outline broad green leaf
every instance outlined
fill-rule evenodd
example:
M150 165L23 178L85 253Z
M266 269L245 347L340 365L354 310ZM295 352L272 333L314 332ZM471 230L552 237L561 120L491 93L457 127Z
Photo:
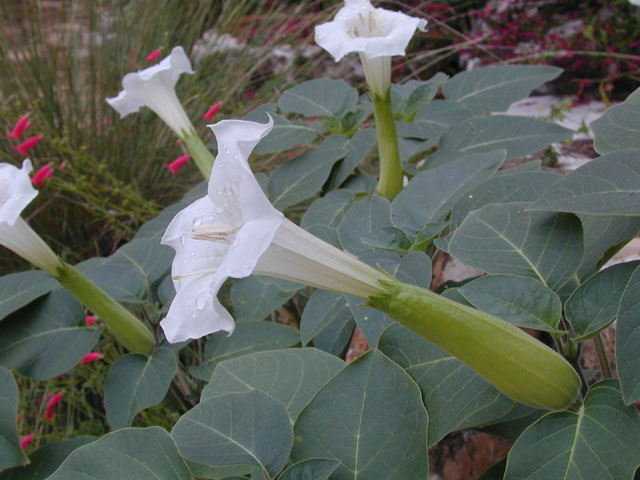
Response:
M614 321L617 316L621 298L626 289L631 276L640 262L630 262L615 265L599 272L590 278L577 289L573 293L565 305L565 315L580 340L586 340L601 331Z
M451 431L481 425L504 415L513 407L514 401L502 394L494 387L463 363L427 340L399 324L394 324L383 332L378 344L378 348L402 367L418 384L422 390L424 403L429 413L429 426L428 445L433 445Z
M622 394L625 404L630 404L640 400L640 305L638 301L638 294L640 286L640 268L636 268L632 274L621 298L617 314L616 343L616 361Z
M501 460L493 465L480 476L477 480L503 480L504 473L506 466L506 457Z
M207 467L211 473L218 471L223 478L230 471L241 470L243 466L257 466L272 478L284 467L293 443L293 433L285 405L260 391L253 390L245 393L231 393L210 398L200 403L181 417L173 428L171 434L184 458Z
M301 340L303 345L307 345L315 338L314 345L318 348L334 355L340 355L345 349L348 344L355 325L350 309L347 305L348 301L346 295L322 290L316 290L309 299L303 312L300 329Z
M351 191L355 193L359 193L374 194L377 184L377 180L370 176L362 173L357 173L359 174L354 175L349 178L343 183L341 187L346 190Z
M270 197L274 206L279 210L283 210L313 196L320 191L330 174L333 165L347 154L347 137L335 136L330 136L314 150L303 154L278 167L270 176L267 186Z
M561 178L551 186L532 208L539 210L546 210L598 215L617 215L640 216L640 150L609 153L586 164Z
M527 117L503 115L495 115L487 117L473 117L466 121L452 126L442 135L438 152L429 159L430 165L439 165L447 154L453 153L457 155L487 152L502 149L507 149L507 159L518 158L536 152L553 143L567 139L572 131L553 123Z
M326 186L326 190L334 190L340 187L353 171L365 158L376 144L377 139L375 129L371 128L365 128L354 134L345 145L347 152L346 156L341 160L337 162Z
M314 142L318 137L318 132L304 123L295 121L289 121L283 116L271 113L274 123L273 129L261 140L254 150L254 154L270 154L288 150L298 145L308 145ZM265 123L267 119L267 115L261 115L253 120Z
M362 238L382 228L392 226L390 219L390 202L385 198L377 196L366 196L357 200L343 218L338 228L338 237L343 248L353 254L357 255L361 255L366 252L374 248L362 243Z
M531 202L536 200L562 175L546 171L533 171L508 174L496 175L482 182L466 192L454 205L451 214L451 229L455 230L462 222L469 212L480 208L489 203L508 203Z
M355 201L355 194L351 191L341 189L329 193L326 196L317 198L311 205L303 217L301 223L301 227L325 241L339 248L342 248L338 236L337 230L343 218Z
M548 410L544 410L522 404L516 403L513 409L506 415L484 426L482 430L510 441L515 442L525 429L548 412Z
M15 312L0 323L0 364L14 369L24 375L41 380L52 378L71 369L89 352L99 339L102 329L98 328L86 328L82 306L64 290L57 289L20 310Z
M168 348L160 347L149 357L138 354L128 354L119 358L110 368L105 384L104 390L107 419L112 430L129 427L137 413L161 402L168 390L171 381L177 370L176 354Z
M297 462L314 458L326 458L340 460L341 464L330 477L335 480L352 480L376 478L412 480L424 480L428 475L427 442L428 415L422 403L419 388L401 368L377 350L365 354L346 367L324 386L299 416L295 426L295 443L292 455L293 460Z
M501 150L482 154L473 154L454 162L446 164L440 167L421 172L412 179L409 183L394 199L391 208L391 218L394 225L411 234L416 234L429 223L445 215L457 200L468 190L494 174L503 162L505 158L505 150Z
M409 118L417 112L425 104L431 101L435 96L440 87L448 81L449 75L439 72L426 81L418 80L410 80L402 84L391 84L390 90L393 112L398 114L403 117Z
M174 257L174 251L169 247L160 244L159 240L155 239L137 239L131 241L118 249L112 258L116 258L123 257L136 267L145 278L147 286L149 287L169 271Z
M619 150L636 150L640 149L640 89L636 89L625 101L608 109L601 117L590 124L592 130L594 135L594 149L602 155Z
M447 99L458 101L477 114L505 111L511 104L528 96L531 91L545 82L555 79L562 73L562 69L552 66L530 65L509 65L507 66L491 66L459 73L450 79L443 87L444 94Z
M79 263L75 265L76 268L117 301L131 304L142 303L147 291L146 279L140 270L127 259L123 257L110 256L112 257L95 257Z
M543 285L539 281L529 278L510 275L490 275L477 278L461 286L458 290L474 307L491 314L517 326L552 332L559 332L558 325L561 319L562 307L561 301L557 294Z
M192 476L179 454L175 443L164 429L157 427L136 429L130 428L110 433L95 441L73 451L56 471L46 480L121 480L125 479L148 480L192 480Z
M311 400L318 390L344 367L344 362L335 356L313 348L294 349L274 350L249 354L222 362L216 368L209 382L202 392L201 401L203 402L214 397L231 393L241 393L256 390L266 394L283 403L287 410L292 425L301 411Z
M640 462L640 418L636 408L622 404L617 380L609 380L595 385L589 390L583 407L576 413L568 411L554 412L546 415L529 427L516 442L508 456L504 480L632 480L636 469Z
M211 335L205 346L204 359L203 363L190 369L191 373L197 378L208 381L218 363L225 360L250 353L291 347L301 342L299 333L295 328L272 322L259 321L255 322L237 322L233 335L229 336L226 332L218 332Z
M181 201L165 208L159 215L142 225L134 237L134 240L147 240L154 239L159 242L165 232L168 225L178 212L187 206L189 202ZM206 188L204 192L201 196L206 195ZM202 183L206 185L206 181Z
M435 100L424 106L417 114L412 122L397 122L397 131L400 136L404 137L424 139L428 139L435 141L451 126L462 122L473 115L464 105L456 102L444 100Z
M231 299L236 312L235 318L239 321L247 320L254 321L263 319L273 311L278 308L293 296L302 286L296 283L264 276L253 275L248 277L234 280L231 290Z
M30 462L27 466L13 468L0 473L0 480L43 480L53 473L69 455L74 450L95 440L97 437L89 436L79 436L70 439L48 443L30 455Z
M18 388L12 373L7 369L0 367L0 469L4 469L26 464L29 460L22 450L18 436L17 425L18 395Z
M321 78L304 82L289 89L282 94L278 101L278 107L285 112L299 113L308 117L315 116L332 116L341 117L354 109L358 99L358 92L341 79L336 80L325 78Z
M34 300L49 292L58 285L55 280L42 271L37 270L28 271L10 274L0 277L0 292L2 292L0 299L0 321L8 315L30 303Z
M339 464L338 460L326 459L311 459L296 463L287 468L277 480L328 480L331 474L335 471Z
M574 215L525 211L526 204L489 204L468 214L463 222L453 234L448 244L449 253L468 265L489 273L506 274L535 278L556 292L572 278L582 262L582 228L578 219Z

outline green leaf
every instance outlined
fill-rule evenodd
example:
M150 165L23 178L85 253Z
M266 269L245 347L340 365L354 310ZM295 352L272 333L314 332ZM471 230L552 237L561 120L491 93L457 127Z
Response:
M334 190L340 187L353 171L365 158L374 147L377 140L376 133L374 128L365 128L354 134L345 145L347 152L346 156L341 160L337 162L326 186L326 190Z
M260 142L254 150L254 154L270 154L288 150L298 145L308 145L314 142L318 137L318 132L312 128L301 122L289 121L283 116L271 113L274 123L274 127ZM262 115L254 120L264 123L267 119L266 115Z
M636 151L622 151L607 154L588 163L559 179L549 189L532 208L538 210L547 210L596 215L617 215L640 216L640 150Z
M636 89L625 101L612 107L608 108L606 112L601 117L590 124L592 130L594 135L594 149L599 153L603 155L612 152L620 150L640 149L640 89Z
M285 405L261 392L255 390L243 393L231 393L210 398L202 402L182 416L173 428L171 435L176 442L182 456L191 461L208 467L210 473L218 471L220 476L241 474L243 467L257 466L272 477L279 473L287 461L293 442L293 433Z
M111 258L114 259L123 257L139 270L144 277L148 289L155 282L166 274L170 269L174 254L173 249L167 246L161 245L158 239L137 239L131 241L119 248Z
M178 212L187 206L189 202L181 201L165 208L159 215L142 225L134 237L134 240L143 240L154 239L158 241L161 239L165 232L168 225ZM202 196L206 194L206 189L203 194ZM206 185L206 181L202 183Z
M640 286L640 266L632 274L621 298L617 314L618 318L616 332L616 360L622 393L625 404L630 404L640 400L640 305L638 301L638 293Z
M319 389L345 366L344 362L335 356L313 348L274 350L249 354L222 362L216 367L209 382L202 392L201 401L230 393L243 393L255 390L262 392L283 403L287 410L292 425L295 421L301 410L308 404Z
M338 460L326 459L311 459L296 463L287 468L277 480L328 480L330 476L337 468L339 464Z
M121 256L119 257L114 256L110 257L95 257L79 263L75 265L77 269L117 301L130 304L142 303L147 291L146 279L140 270L127 259Z
M331 192L323 197L317 198L311 205L303 217L301 223L301 227L325 241L339 248L342 248L338 236L338 228L342 220L355 201L355 194L347 190L342 189Z
M531 91L545 82L555 79L562 73L562 69L550 66L530 65L511 65L507 66L491 66L459 73L449 80L444 86L443 91L446 98L460 102L476 114L504 111L508 109L511 104L528 96Z
M428 473L426 434L428 426L428 415L422 403L419 389L410 377L397 365L380 352L374 350L363 355L340 372L323 387L299 416L295 426L295 442L292 457L295 462L315 458L327 458L339 460L341 464L330 477L335 480L353 480L375 478L401 478L405 480L424 480Z
M514 401L502 394L494 387L462 362L430 342L400 324L394 324L383 332L378 344L379 349L401 366L418 384L422 391L425 405L429 414L429 424L428 445L433 445L451 431L481 425L504 415L513 407Z
M490 434L498 436L513 442L515 442L525 429L541 417L549 412L544 410L522 404L516 403L513 409L506 415L482 427L482 429Z
M10 274L0 277L0 291L3 295L0 299L0 320L49 292L58 285L56 281L40 270L31 270L28 271Z
M231 299L236 312L236 320L240 321L247 320L254 321L263 319L273 311L278 308L293 296L302 286L296 283L264 276L253 275L248 277L234 280L231 292Z
M461 286L458 290L472 305L478 309L491 314L517 326L552 332L561 332L557 328L561 319L562 307L561 301L557 294L532 278L519 277L511 275L490 275L477 278Z
M486 272L498 274L502 273L535 278L556 292L571 279L582 262L582 228L578 218L572 215L525 211L523 204L511 204L489 204L468 214L464 221L454 233L448 244L449 253L468 265Z
M347 154L347 137L335 136L330 136L314 150L303 154L278 167L270 176L267 186L270 197L274 206L279 210L283 210L313 196L320 191L330 174L333 165Z
M392 226L390 219L390 209L391 205L388 199L377 196L368 196L359 198L343 218L338 228L338 236L341 244L344 249L358 256L374 248L362 243L362 238L382 228Z
M466 107L459 103L445 100L436 100L424 106L417 114L412 123L397 121L397 131L400 136L405 137L424 139L429 139L435 142L451 126L462 122L473 115Z
M302 344L306 346L315 338L314 345L318 348L334 355L340 355L345 349L348 344L355 325L351 312L347 304L347 297L342 294L320 290L316 290L309 299L304 309L301 321L300 332Z
M120 480L125 479L148 480L189 480L193 478L180 455L174 442L165 430L159 427L123 429L106 435L96 441L74 450L48 480Z
M97 437L89 436L79 436L70 439L48 443L30 455L30 462L27 466L13 468L0 474L0 480L43 480L50 476L74 450L95 440Z
M7 369L0 367L0 469L4 469L28 463L28 459L21 447L17 429L18 392L18 388L12 373Z
M489 203L510 203L529 202L537 200L561 175L556 173L544 171L534 171L532 172L520 172L509 174L496 175L468 190L454 205L451 214L451 229L455 230L462 222L469 212L480 208Z
M439 71L429 79L425 81L419 80L410 80L402 84L391 84L390 90L393 112L399 114L400 116L409 118L414 114L426 103L430 102L434 97L441 86L447 82L449 76Z
M334 116L340 118L355 108L358 98L358 92L341 79L336 80L325 78L321 78L304 82L289 89L282 94L278 101L278 107L285 112L299 113L308 117L315 116Z
M640 262L630 262L615 265L599 272L590 278L576 289L565 304L565 315L577 335L577 340L587 340L605 328L614 321L618 313L619 304L631 276Z
M54 377L71 369L89 352L99 339L102 329L98 328L86 328L82 306L64 290L58 289L9 316L0 325L0 364L14 369L24 375L42 380Z
M616 380L610 380L593 385L586 397L584 407L577 413L567 411L553 412L544 416L525 431L512 448L508 457L504 480L547 480L551 479L610 480L632 480L636 468L640 463L640 418L635 408L622 404L619 388Z
M567 139L572 131L556 124L532 118L526 117L503 115L494 115L487 117L473 117L466 121L452 126L442 136L438 152L429 159L429 164L433 166L439 165L446 156L453 153L457 155L486 152L502 149L507 149L506 159L518 158L536 152L553 143Z
M421 172L412 179L409 183L394 199L391 208L391 219L394 225L411 234L415 235L429 223L445 215L457 200L468 190L494 174L503 162L505 158L505 150L501 150L482 154L472 154L454 162L446 164L440 167Z
M177 370L176 354L167 347L160 347L149 357L138 354L128 354L119 358L110 368L105 384L104 390L107 419L112 430L129 427L137 413L162 401Z
M211 335L205 346L205 358L203 363L190 369L191 373L197 378L208 381L218 363L225 360L250 353L291 347L301 342L298 331L291 327L276 323L263 321L256 322L237 322L233 335L229 336L226 332L218 332Z

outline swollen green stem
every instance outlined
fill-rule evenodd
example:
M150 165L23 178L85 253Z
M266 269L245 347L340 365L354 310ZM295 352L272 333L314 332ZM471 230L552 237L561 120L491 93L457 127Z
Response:
M378 184L375 191L380 195L387 198L392 199L399 193L403 185L403 176L402 165L399 150L397 133L392 111L391 96L387 93L385 99L373 93L374 107L374 115L376 128L380 167Z
M369 298L369 305L385 312L397 321L445 350L465 363L504 393L517 401L537 407L551 409L563 409L573 404L578 394L581 382L576 372L561 355L511 324L485 313L457 303L422 288L392 280L381 280L381 284L387 292Z
M58 268L55 276L62 285L66 289L84 305L96 314L105 324L116 340L129 350L136 353L150 354L153 349L155 341L151 332L145 325L128 310L116 301L74 267L62 261L62 265Z
M191 131L190 133L182 136L182 139L197 166L203 175L205 180L209 180L214 161L214 157L207 147L202 141L195 131Z

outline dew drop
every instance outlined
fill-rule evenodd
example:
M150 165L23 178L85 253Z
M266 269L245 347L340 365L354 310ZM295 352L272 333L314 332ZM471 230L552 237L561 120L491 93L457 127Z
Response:
M183 244L183 246L186 242L186 237L183 233L180 237L181 244Z
M235 247L239 244L239 239L237 238L235 238L232 243L232 246Z
M220 214L224 212L224 208L220 206L218 206L218 208L217 206L215 210L216 212L216 213Z
M202 218L200 217L195 217L192 222L194 226L198 226L202 224Z
M202 310L205 308L207 301L208 293L207 293L199 295L196 299L196 307L198 310Z

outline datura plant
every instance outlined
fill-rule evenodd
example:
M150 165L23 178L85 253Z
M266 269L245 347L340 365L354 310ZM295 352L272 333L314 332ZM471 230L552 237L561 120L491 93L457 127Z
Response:
M404 54L414 34L426 26L417 9L406 14L377 8L367 0L347 0L335 16L316 28L316 41L340 62L352 51L360 55L369 92L360 92L343 79L315 78L287 88L239 119L225 119L211 126L211 153L196 134L174 88L181 73L193 73L187 53L178 47L156 66L125 76L122 93L109 101L123 116L147 105L185 141L205 178L106 256L85 259L71 267L54 253L19 215L35 197L30 162L0 165L0 242L39 268L0 277L0 478L183 480L424 480L441 472L430 472L430 449L448 436L447 446L469 437L469 428L511 441L510 452L479 479L527 480L633 480L640 463L640 378L639 262L615 253L640 232L640 90L590 124L598 157L566 175L541 168L540 152L571 138L573 131L545 119L505 114L510 106L562 72L546 65L502 65L393 83L390 57ZM465 279L446 281L450 267L467 266ZM55 177L41 187L55 192ZM44 120L31 113L29 121L36 125ZM114 333L101 338L103 324Z

